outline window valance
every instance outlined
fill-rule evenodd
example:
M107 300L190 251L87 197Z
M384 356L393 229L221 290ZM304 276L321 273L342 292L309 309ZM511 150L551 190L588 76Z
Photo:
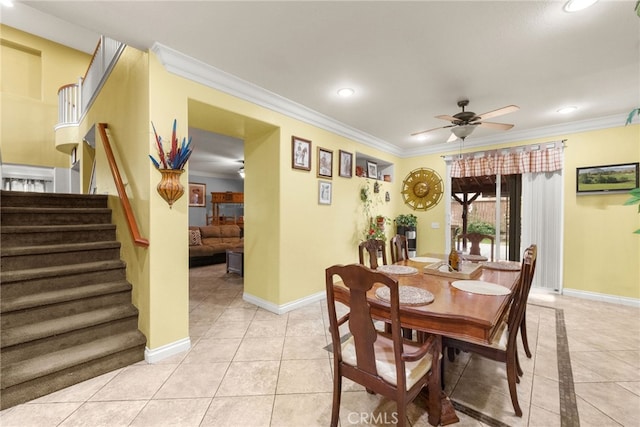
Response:
M504 150L497 150L481 153L472 153L460 156L451 160L451 177L455 178L480 176L551 172L562 170L563 150L563 141L559 141L540 145L533 145L521 147L516 147Z

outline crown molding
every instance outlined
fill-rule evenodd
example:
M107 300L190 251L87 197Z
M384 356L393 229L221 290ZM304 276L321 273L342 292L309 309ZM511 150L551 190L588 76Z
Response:
M356 129L309 108L226 72L188 56L180 52L156 42L150 50L158 57L161 63L168 72L218 90L309 124L367 145L373 148L396 155L401 156L402 152L397 146Z
M412 149L402 149L397 146L368 134L288 99L186 55L178 51L156 42L151 49L168 72L218 90L336 134L340 135L368 146L402 158L433 154L440 154L450 152L459 146L459 142L434 144ZM488 137L470 138L464 142L464 149L484 147L492 144L511 143L533 139L549 137L558 137L568 134L622 126L629 114L619 114L595 119L563 123L556 125L520 131L512 131Z

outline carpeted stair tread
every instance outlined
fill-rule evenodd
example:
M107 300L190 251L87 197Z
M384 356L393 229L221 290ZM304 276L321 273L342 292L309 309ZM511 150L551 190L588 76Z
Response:
M108 195L96 194L79 194L61 193L31 192L11 191L1 190L0 195L3 200L3 205L43 207L48 206L80 206L78 205L106 207L108 202Z
M109 337L96 340L90 343L80 345L28 359L6 366L2 367L1 375L2 389L13 386L78 365L89 363L94 360L132 348L145 346L146 339L142 333L137 330L133 330Z
M116 229L114 224L63 224L61 225L26 225L28 226L20 225L8 225L2 227L2 234L9 233L38 233L47 232L70 231L86 230L88 231Z
M81 313L29 324L12 328L3 328L1 335L2 339L0 345L3 348L44 338L64 333L114 320L138 315L138 310L132 305L119 305Z
M73 243L69 243L54 245L49 245L27 246L3 248L0 252L3 257L12 256L47 254L84 251L118 248L122 245L117 241L101 241L99 242Z
M70 275L79 274L87 272L97 272L102 270L123 268L126 264L121 260L107 260L101 261L50 267L36 268L25 270L3 271L0 274L0 281L3 283L22 281L52 277L58 277L64 275Z
M84 299L89 297L132 290L131 284L125 280L120 281L95 284L55 290L47 292L41 292L33 294L23 295L13 298L5 298L0 301L0 313L5 314L12 311L20 310L76 300Z
M88 213L100 213L111 214L111 210L108 208L84 207L76 208L54 207L5 207L3 206L0 211L4 214L28 213L47 214L63 213L70 215Z

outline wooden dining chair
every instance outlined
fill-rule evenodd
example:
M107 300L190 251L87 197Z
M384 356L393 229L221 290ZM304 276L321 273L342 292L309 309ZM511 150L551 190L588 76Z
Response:
M342 376L364 386L369 391L397 401L397 426L405 426L407 421L407 406L421 391L424 387L428 387L428 422L435 426L439 425L441 410L440 372L441 336L433 335L425 342L420 344L404 339L401 334L399 307L399 289L397 280L391 276L378 272L360 264L336 265L326 269L326 289L328 310L334 360L333 399L331 421L331 426L338 426L341 396ZM389 334L375 329L367 294L377 284L389 288L389 298L391 333ZM336 296L337 292L348 292L348 312L339 318L336 309ZM340 336L340 325L347 325L351 335L346 339ZM336 277L342 281L334 283Z
M490 235L479 233L468 233L464 234L457 235L457 249L460 253L466 246L466 241L470 242L469 255L474 255L481 256L480 243L486 239L490 240L491 244L491 252L490 259L493 263L494 259L494 255L495 237Z
M384 240L371 239L367 239L359 244L359 263L363 265L367 265L365 262L366 254L368 254L369 262L369 267L373 269L377 269L379 265L378 259L381 254L383 266L387 264L386 246Z
M409 259L408 241L405 235L397 234L391 238L390 243L391 260L392 264L396 263L403 260Z
M523 317L536 265L537 251L537 245L531 245L524 251L522 267L517 283L510 295L507 319L500 324L493 340L490 344L484 344L446 337L443 338L443 348L447 348L451 355L451 349L457 349L462 351L475 353L481 356L506 364L507 378L512 403L516 415L521 417L522 413L517 396L516 384L523 373L519 365L517 349L517 336Z

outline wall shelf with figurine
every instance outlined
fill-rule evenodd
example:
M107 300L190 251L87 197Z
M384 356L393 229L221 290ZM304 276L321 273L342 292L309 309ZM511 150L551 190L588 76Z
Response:
M356 176L366 178L389 182L392 182L394 177L394 164L362 153L356 152L355 155Z

